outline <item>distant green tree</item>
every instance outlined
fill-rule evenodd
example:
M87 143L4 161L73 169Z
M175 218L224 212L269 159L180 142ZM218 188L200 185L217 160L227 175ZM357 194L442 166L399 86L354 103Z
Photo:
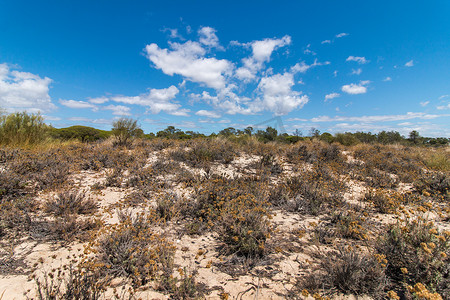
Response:
M409 133L409 140L415 144L417 144L420 136L418 131L414 130Z
M293 133L293 135L298 137L302 137L303 135L302 131L300 129L296 129Z
M224 129L220 131L219 131L218 135L221 135L226 137L235 136L236 136L237 132L235 128L231 127L229 127Z
M49 133L52 138L66 140L76 139L82 142L90 142L108 138L111 133L107 131L100 130L92 127L76 125L65 128L53 128L49 129Z
M310 130L309 135L312 137L316 137L317 139L320 135L320 130L319 130L314 127L313 126Z
M245 134L249 135L247 136L252 136L254 130L253 127L249 126L244 129Z
M261 130L258 130L255 135L260 141L265 142L271 141L275 141L278 135L278 133L276 129L272 127L268 126L265 131Z
M182 131L182 130L177 128L173 126L169 126L165 129L157 132L157 137L161 137L175 139L188 139L192 137L190 136Z
M137 123L137 121L130 118L121 118L113 122L112 133L117 139L116 144L119 145L128 145L131 139L139 136L143 134L142 130Z
M334 141L334 137L332 136L333 135L327 132L325 132L320 135L320 140L324 141L328 143L332 143Z
M399 143L403 141L404 139L400 134L399 132L395 131L382 131L377 134L377 140L379 143L386 144L390 144Z
M343 145L348 146L354 145L360 143L360 142L352 133L348 132L344 133L339 133L335 134L335 136L334 140L339 143Z

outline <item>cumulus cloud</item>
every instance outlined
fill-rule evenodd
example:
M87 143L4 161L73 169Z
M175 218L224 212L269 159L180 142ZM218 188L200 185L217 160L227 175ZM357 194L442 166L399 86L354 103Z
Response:
M83 101L69 100L59 100L59 103L64 106L74 109L91 109L95 111L98 110L97 106L91 103Z
M354 61L358 63L359 64L365 64L369 62L365 57L350 56L345 60L348 61Z
M384 78L383 81L386 82L392 81L392 78L388 76L389 77Z
M31 112L45 111L49 111L55 108L55 105L53 104L49 95L49 86L53 80L47 77L42 78L39 76L31 73L12 70L10 68L7 64L0 64L0 101L3 108L10 110L27 110Z
M450 109L450 103L446 104L448 105L443 105L435 107L439 110L443 110Z
M356 69L352 69L351 75L360 75L362 73L362 69L360 68Z
M112 122L112 120L104 119L92 119L84 117L72 117L68 118L69 121L82 122L83 122L95 124L105 124L103 125L111 124Z
M351 94L363 94L367 92L367 88L366 85L367 85L371 82L369 81L362 81L358 84L353 83L351 84L342 86L341 90L346 93Z
M239 79L248 81L256 78L257 72L261 70L266 62L269 62L272 54L277 48L283 47L291 43L291 37L287 35L282 38L278 39L272 39L268 38L263 40L254 41L250 43L243 45L250 46L252 50L252 55L249 57L242 60L244 66L236 70L236 75Z
M364 122L368 123L377 122L386 122L406 120L417 119L422 119L427 120L450 116L450 115L446 114L428 114L420 112L415 113L413 112L407 112L406 114L400 115L383 115L367 116L353 117L337 116L333 117L325 116L321 116L311 119L312 122Z
M221 116L221 115L213 111L201 110L200 110L195 113L195 114L199 116L207 117L212 118L220 118Z
M347 33L340 33L335 36L336 38L340 38L350 35Z
M231 86L218 92L217 95L211 95L208 91L203 91L202 94L191 94L191 98L195 100L200 100L205 102L217 109L223 111L228 114L234 115L235 114L242 114L247 115L256 113L251 108L247 107L251 100L251 99L247 97L239 96L232 91L233 86Z
M113 115L126 116L127 116L131 115L130 111L131 109L130 107L119 105L109 105L102 108L106 110L111 110Z
M414 64L413 60L409 60L411 61L406 62L404 66L407 67L413 67L414 65Z
M423 107L427 106L430 102L431 101L423 101L425 102L420 102L420 105Z
M331 40L325 40L320 43L322 44L331 44Z
M170 43L171 49L161 49L158 45L153 43L145 47L145 51L149 60L154 64L157 69L161 69L166 74L172 76L176 74L180 75L191 81L204 84L209 87L217 89L225 88L226 82L225 76L231 74L233 68L233 64L227 60L223 59L209 58L205 57L206 51L200 42L188 41L182 44L178 43ZM212 43L212 40L205 37L204 42Z
M188 116L189 109L182 109L180 104L172 102L179 92L178 88L174 86L170 86L169 88L161 89L150 89L148 93L135 96L116 96L111 98L113 101L127 104L136 105L147 107L150 112L154 114L157 114L163 111L169 114L179 116Z
M304 62L297 63L293 66L291 68L291 72L296 73L304 73L311 68L317 66L328 65L331 63L328 61L322 63L317 61L317 59L315 59L314 63L310 65L309 65Z
M202 27L198 32L200 37L199 42L204 45L210 47L220 47L219 43L219 39L215 33L217 31L213 28L209 27Z
M294 75L287 72L283 74L276 74L272 76L262 78L257 88L262 95L261 103L263 107L277 115L283 115L288 113L295 109L302 108L309 100L306 95L301 95L301 92L293 91L292 88L294 85ZM259 106L258 101L255 106Z
M102 104L109 101L109 98L108 98L104 96L100 97L94 98L90 98L87 100L91 103L96 104Z
M327 94L325 97L325 102L327 102L327 101L338 97L341 95L338 93L329 93L331 94Z

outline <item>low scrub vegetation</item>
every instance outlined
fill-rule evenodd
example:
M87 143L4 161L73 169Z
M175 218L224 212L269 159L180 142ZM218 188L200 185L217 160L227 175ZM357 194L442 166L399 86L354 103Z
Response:
M17 276L18 283L27 274L35 284L26 294L31 299L137 299L262 298L280 297L298 299L327 299L339 294L370 297L374 299L450 299L450 272L449 191L448 150L445 146L426 148L431 142L417 135L407 139L392 132L381 132L375 135L361 133L333 135L314 131L309 137L281 135L273 128L262 130L228 128L209 137L193 132L184 132L173 127L145 137L135 121L130 119L116 123L113 132L101 132L80 126L62 130L44 127L36 131L25 126L15 141L9 131L2 131L0 160L0 281L9 276ZM32 118L39 129L40 116L18 114L3 118L2 129Z

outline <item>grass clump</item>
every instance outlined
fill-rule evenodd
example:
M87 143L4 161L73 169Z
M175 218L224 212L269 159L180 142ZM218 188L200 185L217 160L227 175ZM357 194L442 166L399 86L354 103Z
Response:
M343 198L343 193L345 189L345 185L327 168L323 165L319 164L320 165L315 165L311 171L307 171L298 176L291 177L286 180L286 185L288 190L288 194L287 209L291 211L296 211L308 214L317 215L332 207L336 207L342 204Z
M100 267L105 274L114 277L126 277L131 278L133 284L137 286L142 285L153 279L164 275L168 276L172 273L173 263L173 259L175 248L170 242L161 235L155 232L153 228L155 219L155 216L147 216L139 215L135 217L125 216L119 224L104 227L100 232L100 237L93 245L92 251L97 255L92 263Z
M330 251L317 267L315 272L305 276L298 281L295 288L299 291L304 290L314 292L325 291L330 292L339 292L345 294L364 295L368 295L381 300L386 281L384 257L368 254L355 250L350 247L341 247L336 251Z
M56 216L61 216L69 214L91 214L98 210L98 205L91 199L86 199L85 193L81 192L80 193L65 191L66 192L59 193L57 197L47 201L44 205L45 212L54 214Z
M169 155L172 159L186 163L194 167L204 167L213 162L219 162L229 164L237 154L235 148L237 146L228 141L220 139L209 140L201 139L191 141L187 144L180 144L176 149L171 151Z

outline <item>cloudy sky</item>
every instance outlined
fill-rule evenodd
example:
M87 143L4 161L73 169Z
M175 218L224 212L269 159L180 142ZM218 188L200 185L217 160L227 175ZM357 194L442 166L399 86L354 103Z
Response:
M405 134L414 129L427 136L450 136L450 2L446 0L426 1L230 1L114 1L110 0L46 1L3 0L0 4L0 107L10 112L17 111L41 112L49 123L56 127L83 125L109 130L114 119L125 116L138 119L145 132L154 132L172 125L182 129L206 133L217 132L225 127L276 126L280 119L289 134L298 128L307 134L311 127L330 132L395 130Z

